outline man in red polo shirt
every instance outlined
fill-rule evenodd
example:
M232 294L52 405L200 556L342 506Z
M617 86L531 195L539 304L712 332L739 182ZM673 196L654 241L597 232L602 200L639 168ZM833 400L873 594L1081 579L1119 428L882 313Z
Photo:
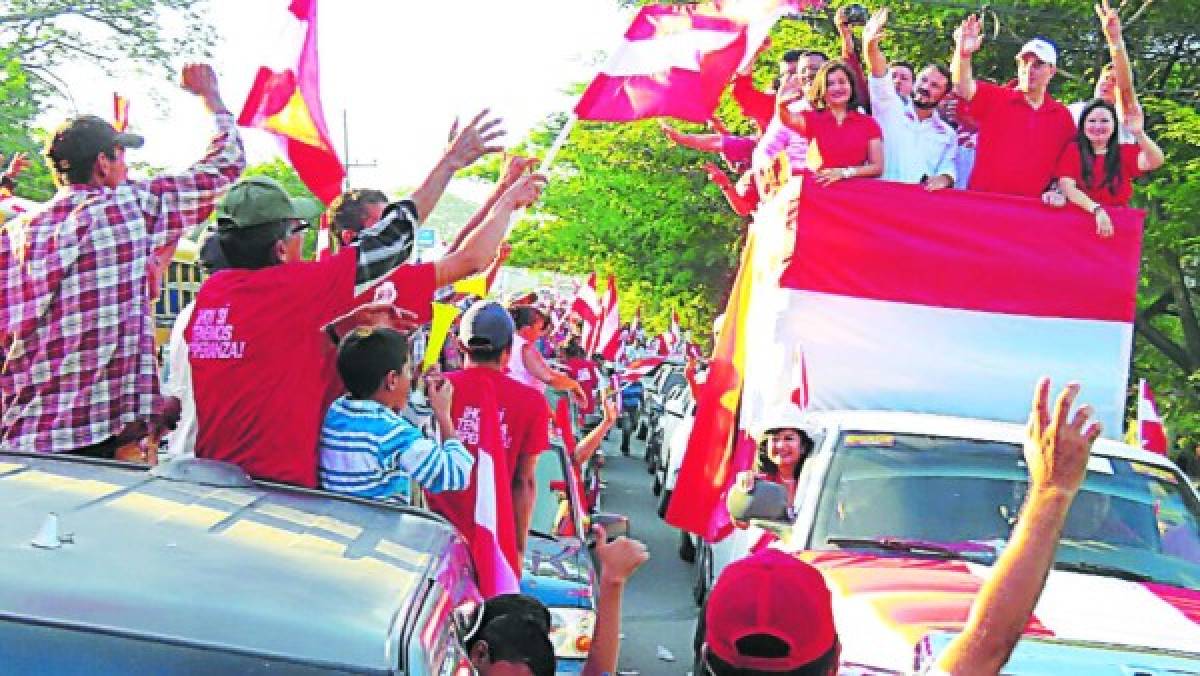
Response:
M976 161L968 188L974 190L1038 197L1049 188L1060 154L1076 133L1073 121L1068 109L1049 95L1048 85L1056 73L1057 51L1051 42L1043 38L1035 38L1024 44L1017 57L1017 87L1012 89L985 82L978 82L972 77L971 57L983 45L979 19L972 14L955 32L956 45L951 64L956 94L969 102L969 110L979 127Z

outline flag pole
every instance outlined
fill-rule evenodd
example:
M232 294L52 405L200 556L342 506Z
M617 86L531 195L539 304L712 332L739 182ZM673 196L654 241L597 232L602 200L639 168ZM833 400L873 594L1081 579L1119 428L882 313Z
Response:
M565 144L569 135L578 119L577 113L572 112L567 119L565 124L556 137L539 166L537 173L541 174L545 174L553 163L558 153Z

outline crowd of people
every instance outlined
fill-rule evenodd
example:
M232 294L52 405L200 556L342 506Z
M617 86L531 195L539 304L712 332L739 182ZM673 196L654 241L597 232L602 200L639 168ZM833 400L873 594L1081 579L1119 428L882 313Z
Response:
M75 116L52 134L45 155L60 190L47 207L0 236L0 349L0 449L153 461L166 431L169 453L230 462L256 478L375 499L412 503L418 491L470 541L477 533L477 490L488 476L510 489L497 493L494 537L511 571L520 574L534 506L536 457L550 447L554 418L545 390L566 391L584 412L602 412L600 423L575 447L575 469L591 458L628 403L619 401L580 343L579 329L529 298L508 304L470 300L434 370L418 369L433 301L453 295L452 284L478 273L492 279L507 255L503 240L513 214L537 201L546 182L527 158L511 158L488 199L437 262L408 264L417 226L431 213L453 175L500 148L501 124L485 111L452 131L444 154L409 198L393 202L377 190L348 191L331 206L331 249L312 262L303 260L301 242L326 209L320 203L290 197L276 181L260 176L238 179L247 164L242 144L211 67L193 63L182 70L182 85L207 107L217 128L202 159L183 172L129 181L125 154L145 141L94 116ZM757 91L746 71L733 81L733 96L762 132L754 137L663 131L681 145L719 154L746 176L735 185L719 169L712 172L739 213L748 213L758 197L752 175L781 153L824 185L865 178L1029 196L1091 212L1102 237L1114 232L1106 207L1129 204L1132 179L1163 164L1162 153L1145 132L1116 13L1105 4L1097 9L1113 61L1090 101L1070 111L1046 93L1058 60L1054 44L1037 37L1020 49L1015 86L973 79L970 60L983 44L979 21L971 16L957 29L951 65L889 63L882 50L889 13L881 8L862 26L865 71L854 45L853 17L839 11L842 59L802 50L787 51L774 91ZM1031 611L1097 429L1088 425L1089 408L1066 420L1076 389L1068 389L1051 418L1045 383L1038 390L1026 452L1032 487L1020 521L960 636L938 664L948 673L995 672L1004 662ZM833 673L837 663L837 636L820 572L775 549L765 550L731 566L718 582L707 608L705 662L712 674ZM545 610L526 597L499 595L492 598L467 648L480 674L505 661L526 665L535 675L554 671ZM200 253L209 276L176 322L169 345L170 383L160 386L152 307L163 266L182 236L210 219L216 217ZM601 593L588 673L615 672L622 589L647 554L636 541L600 537ZM786 414L771 425L758 478L780 481L791 489L812 442ZM402 414L416 386L432 407L437 434L428 437ZM623 362L662 352L645 334L626 340ZM18 154L0 184L5 190L26 163ZM504 586L480 565L481 587L494 591ZM567 366L559 371L546 359L553 354ZM811 620L798 630L797 608Z
M1073 206L1092 214L1100 237L1114 234L1110 208L1130 205L1133 180L1162 166L1165 155L1145 131L1117 11L1105 0L1095 8L1111 58L1095 87L1095 99L1063 106L1048 91L1057 72L1058 50L1054 42L1039 36L1026 41L1017 55L1015 80L1000 85L974 78L971 59L985 44L979 18L971 15L954 31L954 50L949 64L930 63L918 70L910 63L889 61L883 51L889 15L885 6L869 17L855 17L846 5L834 15L842 46L840 58L831 60L821 51L794 49L785 52L772 90L755 90L748 68L735 76L731 92L742 113L760 132L750 136L730 135L720 120L712 120L716 134L685 134L664 123L665 136L685 147L721 155L730 169L742 175L736 184L713 163L707 169L736 212L745 217L758 205L757 175L778 165L781 153L792 173L809 173L822 185L862 177L921 185L931 191L955 188L1039 198L1050 207ZM855 42L855 24L861 21L861 53Z

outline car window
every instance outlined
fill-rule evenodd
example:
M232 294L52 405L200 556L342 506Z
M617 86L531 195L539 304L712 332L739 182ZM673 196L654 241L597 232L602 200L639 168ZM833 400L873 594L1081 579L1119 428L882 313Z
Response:
M572 534L575 515L573 506L568 498L568 490L566 473L567 469L563 456L555 449L539 454L535 473L536 489L536 497L530 529L549 535Z
M810 546L815 549L834 549L828 538L869 538L890 537L946 543L987 543L998 552L1010 535L1027 490L1027 474L1019 445L918 435L845 432L838 441L821 494ZM1200 589L1200 506L1178 473L1154 465L1094 454L1084 483L1069 512L1056 560L1061 563L1085 563L1131 570L1165 583Z

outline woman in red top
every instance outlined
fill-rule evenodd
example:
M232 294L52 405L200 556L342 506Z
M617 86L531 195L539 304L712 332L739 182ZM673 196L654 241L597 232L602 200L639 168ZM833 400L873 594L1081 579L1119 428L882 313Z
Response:
M1132 180L1161 166L1164 161L1163 151L1145 134L1143 113L1136 106L1125 115L1125 126L1137 140L1136 144L1119 144L1116 110L1111 104L1097 98L1082 110L1075 143L1068 145L1059 161L1057 174L1060 189L1068 201L1095 215L1097 232L1102 238L1113 235L1113 224L1104 206L1127 206L1132 196Z
M799 80L794 75L786 81L780 93L778 111L782 123L792 130L809 138L812 142L809 148L808 163L820 183L826 185L852 177L879 177L883 171L882 130L873 118L857 111L863 100L855 85L852 70L842 61L832 61L825 64L817 74L806 96L811 109L793 113L789 106L804 97Z

